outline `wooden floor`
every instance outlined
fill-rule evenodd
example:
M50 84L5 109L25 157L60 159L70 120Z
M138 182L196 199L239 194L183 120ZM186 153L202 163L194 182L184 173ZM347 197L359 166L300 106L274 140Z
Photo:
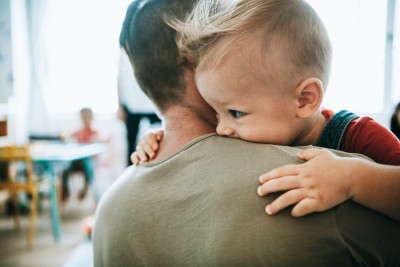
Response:
M19 230L15 229L12 217L5 214L4 203L0 203L0 266L5 267L55 267L59 266L66 267L90 267L92 262L91 255L91 248L83 229L83 222L86 217L94 215L96 204L92 193L91 192L81 201L78 200L77 195L79 189L74 189L69 199L63 205L61 211L61 222L62 236L60 242L55 242L53 238L49 202L46 198L43 201L43 207L41 212L38 217L36 235L33 249L28 249L26 245L27 227L28 220L27 216L22 216L21 226ZM73 177L72 182L79 184L80 177ZM85 253L79 253L79 250L85 250Z

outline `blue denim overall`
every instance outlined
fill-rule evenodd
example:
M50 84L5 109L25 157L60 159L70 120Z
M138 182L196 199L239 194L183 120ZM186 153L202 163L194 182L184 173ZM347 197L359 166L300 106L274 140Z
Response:
M328 121L324 128L319 141L318 146L333 149L339 150L342 140L344 134L348 126L353 119L360 117L352 112L346 110L342 110L334 114Z

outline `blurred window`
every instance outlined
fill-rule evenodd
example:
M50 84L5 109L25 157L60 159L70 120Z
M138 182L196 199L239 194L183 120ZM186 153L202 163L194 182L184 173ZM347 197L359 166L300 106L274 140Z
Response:
M324 22L329 34L333 48L333 61L331 75L323 105L336 111L342 109L348 109L354 112L367 113L379 113L383 111L385 88L385 78L384 74L385 66L386 24L387 1L375 0L337 0L333 1L307 0L315 9L319 13L321 18Z
M83 1L77 0L51 0L48 7L48 28L47 37L48 81L45 87L45 94L46 104L50 113L66 113L77 112L84 106L88 106L99 113L107 113L116 112L118 103L116 82L117 72L117 62L119 50L118 38L127 6L130 1L126 0L87 0Z

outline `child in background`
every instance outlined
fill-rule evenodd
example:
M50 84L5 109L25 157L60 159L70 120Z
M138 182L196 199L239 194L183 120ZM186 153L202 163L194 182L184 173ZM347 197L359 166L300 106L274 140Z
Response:
M343 111L335 114L329 110L320 108L329 77L331 56L331 46L325 28L317 14L304 0L241 0L235 1L201 1L186 22L169 21L170 25L182 33L183 52L195 62L197 86L201 95L216 112L219 122L216 130L218 134L250 141L295 146L314 145L367 155L381 165L364 160L340 158L327 150L311 149L298 155L307 163L281 167L261 176L258 191L260 196L279 191L286 191L265 208L269 216L293 204L292 216L300 216L317 211L323 211L350 199L394 218L400 220L400 210L397 206L400 200L400 143L391 132L367 116L360 118L351 112ZM157 133L143 139L132 159L135 163L153 154L163 133Z
M80 110L80 116L82 123L82 127L76 131L72 133L70 137L74 139L79 143L87 144L92 143L98 141L98 132L97 130L93 128L93 113L91 109L86 107Z
M74 132L68 135L63 136L63 140L73 140L79 143L86 144L93 143L98 141L98 130L94 129L92 124L93 120L93 111L89 108L82 108L80 111L80 116L82 123L81 128ZM79 172L83 174L84 178L84 185L83 189L79 192L78 197L79 201L80 200L84 199L87 193L89 185L89 172L88 168L83 160L74 160L68 168L63 172L62 179L62 200L65 201L69 197L70 193L68 183L70 175L73 173Z

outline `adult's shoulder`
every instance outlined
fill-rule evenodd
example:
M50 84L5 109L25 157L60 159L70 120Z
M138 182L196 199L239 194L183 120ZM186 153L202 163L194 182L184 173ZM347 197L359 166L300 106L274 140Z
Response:
M250 142L235 138L222 137L215 134L204 136L195 141L191 146L199 146L201 149L209 151L217 151L232 154L236 157L240 158L239 154L245 156L251 155L252 158L256 157L271 156L275 158L280 158L282 157L287 160L289 158L296 158L299 163L304 161L297 159L297 154L303 151L311 148L326 149L321 147L309 145L307 146L288 146L260 143ZM338 150L328 149L335 154L342 157L360 157L365 159L369 158L365 156L357 153L350 153Z
M135 171L136 167L135 165L130 165L132 166L127 167L124 171L113 183L103 194L96 210L97 214L100 210L104 210L108 206L110 206L112 211L114 203L119 201L119 199L123 192L122 192L127 185L134 176Z
M351 201L348 201L334 208L335 209L337 228L353 259L357 262L356 266L400 266L400 257L398 252L400 248L400 222L394 220L379 213Z
M196 144L204 148L212 150L224 150L232 152L251 153L266 153L275 152L279 154L288 154L295 155L301 151L310 147L294 147L278 145L262 143L258 143L245 141L241 139L219 136L216 134L210 134L201 137L195 140L191 146Z

